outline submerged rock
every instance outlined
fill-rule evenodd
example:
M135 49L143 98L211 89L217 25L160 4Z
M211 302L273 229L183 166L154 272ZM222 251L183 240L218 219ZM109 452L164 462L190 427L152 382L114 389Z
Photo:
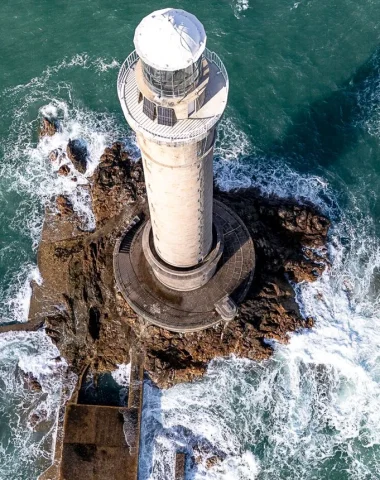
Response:
M40 392L42 391L42 387L40 383L37 379L32 373L29 372L24 374L24 384L27 389L36 392Z

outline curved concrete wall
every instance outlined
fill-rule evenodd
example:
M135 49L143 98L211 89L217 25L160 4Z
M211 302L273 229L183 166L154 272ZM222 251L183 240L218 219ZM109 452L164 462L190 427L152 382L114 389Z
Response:
M213 148L215 133L214 127L205 139L184 145L174 144L160 144L146 138L138 132L137 138L142 154L155 248L160 257L168 264L178 267L191 267L196 265L206 257L212 246L213 173Z

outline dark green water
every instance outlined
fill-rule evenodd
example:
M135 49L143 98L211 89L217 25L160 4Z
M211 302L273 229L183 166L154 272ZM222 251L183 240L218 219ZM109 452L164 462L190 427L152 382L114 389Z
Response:
M229 104L220 128L214 171L222 188L257 185L264 193L312 201L335 223L330 238L331 269L316 284L297 287L298 300L305 314L316 317L315 331L297 335L287 347L278 347L272 361L262 364L233 359L213 362L204 380L158 393L147 384L141 479L171 479L173 452L178 446L192 450L197 442L224 458L221 464L207 471L205 452L199 465L189 468L190 479L295 479L370 480L380 478L380 335L379 331L380 203L380 3L374 0L302 0L298 2L283 0L173 1L170 6L186 9L197 15L206 28L209 49L216 51L225 63L230 79ZM80 0L70 2L19 0L0 4L0 322L24 321L27 316L30 278L40 280L35 265L44 205L54 193L66 192L89 226L93 222L89 201L70 181L58 179L47 157L52 148L64 147L71 136L86 140L91 154L90 174L105 146L116 139L124 139L132 148L136 148L119 106L116 91L118 67L133 49L133 30L145 14L166 6L160 2ZM48 462L65 365L54 360L58 353L42 333L0 336L0 479L34 479ZM40 114L56 115L61 119L62 131L49 139L38 141L37 132ZM28 419L35 410L48 419L50 434L39 434L28 428ZM31 371L42 381L43 393L26 393L21 372Z

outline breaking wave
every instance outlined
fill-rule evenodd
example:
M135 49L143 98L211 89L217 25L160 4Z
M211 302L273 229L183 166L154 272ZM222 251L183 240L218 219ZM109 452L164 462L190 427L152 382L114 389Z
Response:
M215 174L219 186L225 190L253 186L259 188L264 196L275 194L283 198L297 198L301 201L311 201L334 221L329 240L329 251L332 265L316 283L295 285L297 298L303 314L315 317L316 325L313 330L293 335L290 344L285 346L274 343L275 354L270 360L259 363L232 357L212 361L203 379L160 392L147 382L145 392L141 471L142 477L150 480L172 478L175 451L188 451L194 460L187 463L188 477L194 480L207 479L313 479L320 478L361 480L380 477L380 384L380 334L376 326L380 312L378 273L380 266L380 246L369 214L362 209L366 199L343 192L338 199L329 182L323 177L301 174L292 169L284 159L268 159L256 152L246 136L228 119L222 122L216 150ZM343 210L339 204L344 196L348 207Z
M89 195L85 188L104 148L115 140L122 139L135 149L134 142L127 129L125 123L109 112L90 110L77 100L71 82L62 80L64 72L69 68L73 77L76 70L90 69L93 74L106 75L108 71L117 67L118 63L114 59L91 58L87 55L77 55L46 69L43 74L22 85L3 91L0 96L8 98L3 104L8 106L8 110L0 112L0 117L7 128L7 136L2 140L0 172L0 195L3 207L0 213L0 234L4 241L0 247L2 287L0 291L0 323L25 322L28 316L31 293L31 282L43 282L35 263L35 256L43 225L44 209L53 195L64 194L69 197L85 228L93 229L94 222ZM33 332L7 333L0 336L0 479L22 480L26 478L36 478L51 462L60 403L69 394L75 383L74 375L67 375L67 363L59 357L59 352L43 331ZM89 154L89 164L84 176L75 170L71 176L63 177L57 175L58 166L48 158L51 151L59 149L65 150L69 138L79 138L86 143ZM59 129L55 135L38 139L37 132L42 115L59 120ZM40 387L30 390L28 386L28 377L36 380ZM107 84L114 88L114 81Z
M232 8L234 12L235 17L239 19L242 13L242 12L246 11L249 7L249 0L232 0Z
M67 364L59 355L59 351L51 342L44 332L15 332L0 335L0 417L1 427L0 460L1 467L0 478L19 480L25 479L25 472L29 472L27 478L37 478L38 474L51 463L51 452L56 433L56 424L61 398L65 398L63 387L67 388L67 392L71 392L75 381L74 376L66 377ZM28 388L28 378L34 380L38 386L32 389Z
M34 259L43 226L44 209L55 195L63 194L68 197L81 221L84 229L92 230L95 226L95 221L92 211L90 197L86 187L104 149L115 140L122 139L136 152L134 137L130 135L125 123L116 116L108 112L90 110L75 98L73 85L62 80L63 74L67 69L73 77L76 70L89 69L97 75L106 75L109 70L120 66L115 59L92 58L84 53L62 61L56 65L48 68L38 77L32 79L28 83L4 90L0 97L7 97L8 111L3 111L0 115L9 128L9 132L2 145L2 160L0 166L0 191L7 195L6 205L12 198L13 204L11 209L5 209L0 212L1 234L3 238L12 237L12 243L1 248L0 255L6 268L3 273L4 283L11 286L6 290L0 291L0 323L25 321L28 313L27 293L30 289L30 281L34 279L36 267ZM67 176L56 175L60 164L49 160L49 154L53 151L65 151L69 138L82 140L86 145L89 155L88 168L84 175L78 172L71 166L71 173ZM52 136L38 138L37 133L42 116L58 120L59 130ZM16 262L6 263L11 253ZM114 87L114 82L103 82Z

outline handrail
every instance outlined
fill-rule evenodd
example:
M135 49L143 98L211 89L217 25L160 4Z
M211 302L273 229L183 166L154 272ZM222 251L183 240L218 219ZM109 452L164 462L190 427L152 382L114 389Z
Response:
M125 101L125 96L124 89L127 77L129 72L135 64L140 59L135 49L126 59L123 63L118 74L117 87L119 99L124 109L125 106L128 116L133 117L129 111L127 103ZM192 131L175 135L169 138L175 140L189 140L208 132L213 125L215 125L220 118L220 116L216 116L210 118L205 124ZM229 86L229 81L227 71L219 56L215 53L206 48L204 52L204 55L207 60L215 64L223 76L225 80L227 92L228 94ZM148 131L152 136L160 138L167 138L169 137L157 134ZM139 125L137 126L146 131L147 130Z

